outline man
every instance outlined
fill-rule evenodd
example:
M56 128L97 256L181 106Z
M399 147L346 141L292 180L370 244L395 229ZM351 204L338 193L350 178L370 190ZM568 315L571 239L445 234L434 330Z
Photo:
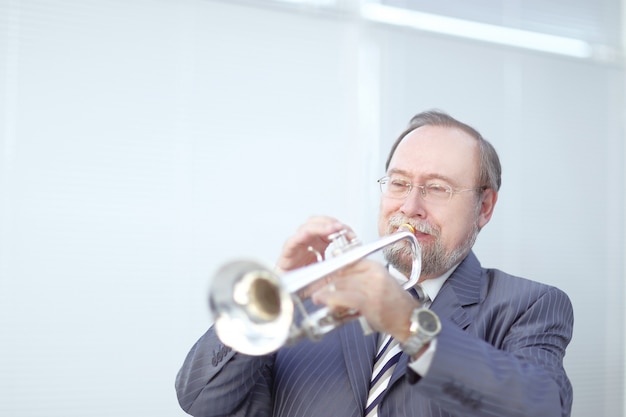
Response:
M386 175L379 180L382 192L378 229L381 236L395 232L401 224L411 224L423 253L418 299L398 285L397 275L409 276L411 256L402 242L384 251L389 265L363 259L331 276L332 285L315 291L312 302L327 305L337 311L356 310L376 333L365 336L357 320L328 333L320 342L304 341L265 356L247 356L223 347L212 328L193 347L175 381L181 408L195 416L402 416L500 416L554 417L571 415L572 389L562 364L565 351L572 335L573 315L569 298L559 289L482 267L471 250L478 232L490 221L500 188L500 164L494 148L474 129L439 111L417 114L393 146L386 164ZM330 217L315 217L306 222L285 244L277 266L287 271L315 261L308 246L323 254L329 235L348 227ZM379 361L376 356L392 358L389 362ZM389 367L388 375L380 370Z

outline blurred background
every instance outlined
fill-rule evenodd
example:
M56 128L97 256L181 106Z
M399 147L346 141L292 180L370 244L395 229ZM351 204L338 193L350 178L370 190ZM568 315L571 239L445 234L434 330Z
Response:
M477 128L498 149L503 165L503 185L494 217L479 237L475 250L483 265L560 287L570 295L575 309L575 332L565 362L575 390L573 417L624 417L625 399L625 178L626 96L624 2L619 0L395 0L223 1L195 0L0 0L0 415L15 417L159 417L184 416L175 399L174 378L187 352L212 322L206 303L209 279L219 264L236 257L250 257L273 263L285 239L309 216L327 213L351 225L364 241L376 240L377 184L388 149L413 114L436 107Z

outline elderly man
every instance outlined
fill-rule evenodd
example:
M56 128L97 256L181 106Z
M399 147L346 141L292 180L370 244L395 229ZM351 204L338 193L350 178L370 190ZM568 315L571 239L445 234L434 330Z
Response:
M378 181L382 192L378 228L381 236L396 232L403 223L411 225L422 252L422 267L416 291L406 291L397 283L410 275L412 258L406 244L401 242L384 250L388 265L364 258L331 276L332 285L314 291L312 302L326 305L335 311L356 311L375 332L366 336L356 320L329 333L319 342L305 341L263 356L248 356L223 346L212 327L193 347L175 381L181 407L193 416L377 416L486 416L569 417L573 392L562 361L572 335L573 315L569 298L559 289L491 269L483 269L471 249L480 230L489 222L496 204L501 181L500 161L493 147L475 129L438 110L417 114L394 144L386 164L386 174ZM309 218L285 244L277 265L285 272L315 262L309 246L322 254L329 243L328 235L350 228L330 216Z

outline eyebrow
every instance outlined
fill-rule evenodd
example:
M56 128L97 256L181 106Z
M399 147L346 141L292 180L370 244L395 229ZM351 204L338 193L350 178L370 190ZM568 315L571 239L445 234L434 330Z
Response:
M455 181L451 178L445 175L438 173L428 173L423 176L427 179L430 180L434 179L444 181L452 185L458 185L457 181ZM391 169L386 173L389 175L395 174L399 174L408 177L412 176L405 170L399 169L393 168L395 169Z

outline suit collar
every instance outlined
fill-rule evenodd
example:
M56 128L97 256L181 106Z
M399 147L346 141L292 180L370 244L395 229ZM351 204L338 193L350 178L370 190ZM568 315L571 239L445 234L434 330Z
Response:
M444 318L451 320L461 328L465 328L470 323L470 319L462 308L480 302L483 284L483 272L480 264L473 252L470 252L444 284L440 292L432 304L431 309Z

